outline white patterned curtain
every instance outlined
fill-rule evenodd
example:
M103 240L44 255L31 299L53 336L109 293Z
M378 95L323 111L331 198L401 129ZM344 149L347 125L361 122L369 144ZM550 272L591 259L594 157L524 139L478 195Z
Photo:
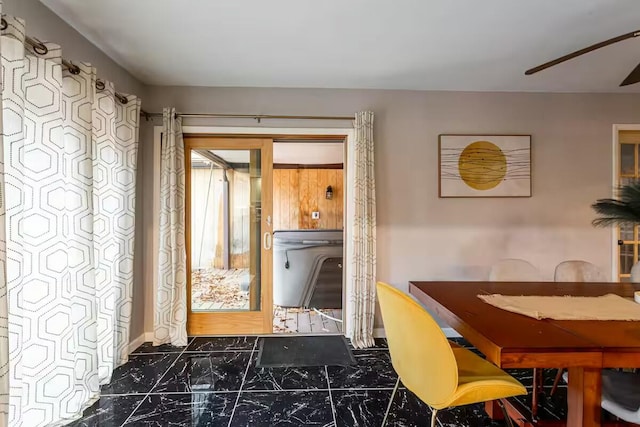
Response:
M347 158L349 163L347 169L352 175L349 183L351 194L348 208L351 216L348 220L351 231L351 239L348 243L352 257L347 276L351 283L350 291L347 296L347 314L349 318L347 334L355 348L366 348L374 345L373 333L376 295L376 204L374 167L373 112L366 111L357 113L355 117L355 141L350 145Z
M177 116L174 108L163 108L163 126L161 156L160 213L158 279L156 286L154 322L154 345L169 343L176 346L186 346L187 342L186 324L187 320L185 225L185 158L181 119Z
M6 253L0 252L6 262L9 346L9 426L30 426L61 425L77 417L98 398L100 384L109 382L112 370L127 360L132 293L134 230L135 180L140 102L135 96L128 96L126 105L116 99L112 83L96 81L96 70L86 63L75 63L79 70L75 74L63 69L60 47L47 42L35 52L25 42L25 21L5 15L0 43L3 82L2 111L4 169L0 176L0 184L5 186L5 213ZM7 362L0 353L0 366Z
M9 359L8 340L7 293L6 270L6 253L5 202L4 167L4 150L0 149L0 427L5 427L8 423L9 405ZM0 147L3 146L2 141L2 110L0 107ZM0 91L5 82L0 81ZM0 0L0 13L1 15L2 3ZM2 47L0 42L0 52Z

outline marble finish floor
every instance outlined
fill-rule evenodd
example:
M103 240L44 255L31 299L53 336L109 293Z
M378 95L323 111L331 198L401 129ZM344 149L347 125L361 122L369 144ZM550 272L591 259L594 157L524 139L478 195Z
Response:
M327 427L358 426L367 427L380 425L397 377L393 370L385 340L377 340L376 348L352 351L358 365L349 367L326 366L299 368L256 368L257 337L191 338L186 349L167 346L154 347L146 343L132 353L129 362L115 370L110 384L102 386L102 397L71 426L200 426L316 426ZM430 409L406 389L401 388L395 397L387 425L396 427L429 425ZM460 427L501 426L505 423L491 421L485 416L482 405L471 405L438 413L439 427ZM563 411L563 389L557 393L557 408L544 404L553 418ZM530 385L531 370L521 370L515 373L526 385ZM553 381L554 370L546 375Z

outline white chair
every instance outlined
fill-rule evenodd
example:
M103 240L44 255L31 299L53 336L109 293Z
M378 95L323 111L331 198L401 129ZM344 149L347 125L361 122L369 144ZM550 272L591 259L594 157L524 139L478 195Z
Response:
M602 371L602 388L601 407L615 416L627 422L640 424L640 374L633 372L627 372L610 369L606 369ZM564 372L563 379L568 382L568 375Z
M567 260L557 265L554 275L554 281L559 282L603 282L607 281L605 276L596 265L589 262L580 260Z
M539 270L527 261L519 259L503 259L494 264L491 268L489 275L489 280L493 281L510 282L529 281L533 282L542 280Z
M602 381L602 397L601 404L602 408L619 418L625 421L632 423L640 424L640 374L632 372L625 372L614 370L603 370Z

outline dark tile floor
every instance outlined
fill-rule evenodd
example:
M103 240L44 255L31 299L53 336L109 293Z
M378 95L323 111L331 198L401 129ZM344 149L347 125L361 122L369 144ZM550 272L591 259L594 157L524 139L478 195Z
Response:
M392 367L385 340L377 340L376 348L353 351L357 365L350 367L256 368L257 337L228 337L206 338L192 338L186 349L165 345L156 348L146 342L132 354L128 363L116 369L109 384L102 387L102 397L71 426L226 426L320 426L325 427L380 426L397 377ZM409 391L402 388L395 396L387 425L396 427L429 425L430 409ZM503 426L498 422L493 422L485 416L482 405L471 405L440 412L438 416L440 426ZM543 416L553 418L561 417L566 409L563 389L553 402L545 402ZM530 370L512 371L525 385L530 386L532 376ZM544 382L552 381L554 372L550 370Z

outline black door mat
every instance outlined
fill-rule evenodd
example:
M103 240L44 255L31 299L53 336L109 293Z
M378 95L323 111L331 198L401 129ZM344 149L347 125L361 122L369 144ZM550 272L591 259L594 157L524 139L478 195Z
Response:
M307 336L285 337L259 337L259 350L257 362L257 367L295 367L332 365L343 366L354 365L355 361L345 337L337 335L328 336Z

